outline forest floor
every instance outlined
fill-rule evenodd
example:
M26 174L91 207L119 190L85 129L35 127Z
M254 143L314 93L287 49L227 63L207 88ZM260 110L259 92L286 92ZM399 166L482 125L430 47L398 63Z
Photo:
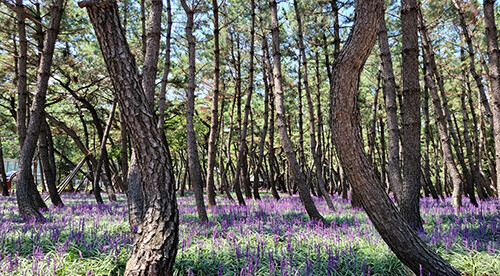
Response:
M247 200L247 206L240 206L221 197L217 198L218 206L208 211L210 222L201 225L198 221L193 196L178 198L181 222L179 248L175 268L175 275L412 275L387 247L361 209L351 207L347 201L334 197L335 211L329 211L323 200L315 199L319 210L332 224L328 227L309 221L298 197L285 195L278 202L268 195L264 195L262 201ZM130 252L133 235L129 229L126 197L120 194L118 202L108 202L102 205L96 204L92 195L80 194L63 194L64 207L51 207L43 213L48 220L45 224L24 223L18 214L15 196L0 198L0 275L122 275ZM500 206L497 200L482 201L477 209L464 198L465 206L459 214L453 211L449 199L442 201L421 199L421 209L425 224L425 233L419 234L442 256L465 275L500 275L500 221L498 215Z

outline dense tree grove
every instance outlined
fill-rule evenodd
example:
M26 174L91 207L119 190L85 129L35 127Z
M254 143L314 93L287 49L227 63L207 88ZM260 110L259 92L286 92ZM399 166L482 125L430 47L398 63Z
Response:
M314 197L324 198L330 212L335 212L332 196L336 194L365 210L379 234L403 263L418 275L461 275L417 235L425 223L420 214L420 198L429 196L438 201L450 196L457 213L464 207L463 196L476 207L489 198L500 197L500 63L497 25L499 10L494 1L388 1L378 0L330 1L152 0L15 1L0 0L0 158L19 159L15 192L20 213L26 221L44 222L47 205L42 192L47 192L53 205L65 205L59 194L63 190L81 190L94 195L97 202L116 200L116 193L124 193L128 196L129 220L135 239L132 253L125 269L125 275L172 275L177 252L179 221L177 198L194 195L199 222L207 223L222 196L242 206L250 199L260 200L267 191L278 201L283 194L298 195L310 219L325 226L330 223L315 205ZM9 196L7 170L1 162L0 173L2 196ZM76 186L69 184L73 178L80 180ZM41 173L41 182L37 176L37 165Z

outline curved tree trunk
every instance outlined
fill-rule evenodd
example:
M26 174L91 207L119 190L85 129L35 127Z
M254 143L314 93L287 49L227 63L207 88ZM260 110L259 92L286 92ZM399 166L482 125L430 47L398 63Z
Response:
M175 185L170 173L167 149L161 138L151 109L147 103L146 96L140 82L136 64L127 44L124 32L120 24L120 20L116 1L87 1L79 3L80 7L86 7L95 32L114 87L120 109L124 114L126 126L130 133L134 149L137 155L137 161L141 174L141 182L143 186L144 204L144 220L138 229L131 255L125 270L125 275L171 275L177 251L179 218L175 194Z
M273 46L273 67L274 89L277 124L280 137L292 176L292 180L298 189L300 198L307 212L311 219L321 221L326 224L326 221L317 209L311 196L308 188L304 173L301 171L299 163L297 161L294 149L286 128L286 123L284 103L284 95L282 87L281 60L278 17L277 12L277 4L275 0L270 0L272 36Z
M418 275L461 275L453 268L420 239L418 235L410 228L382 188L375 174L370 168L369 160L365 154L361 138L357 104L359 80L361 71L372 48L376 37L376 26L380 24L383 8L383 0L370 1L360 0L356 2L356 19L350 35L333 67L333 83L331 99L334 106L332 116L332 127L336 147L340 157L340 161L346 172L348 178L358 194L364 208L375 227L385 241L402 262Z

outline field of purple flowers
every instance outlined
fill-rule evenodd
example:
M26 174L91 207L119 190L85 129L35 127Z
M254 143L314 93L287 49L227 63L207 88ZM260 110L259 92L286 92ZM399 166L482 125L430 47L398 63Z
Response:
M193 197L179 198L181 219L179 249L175 269L176 275L412 275L398 260L381 239L362 210L350 207L349 203L339 198L334 197L335 211L330 211L321 199L317 199L318 208L332 224L328 227L310 222L297 197L285 196L278 202L269 196L264 196L262 201L247 200L247 206L239 206L222 198L218 199L218 206L209 211L210 223L199 224ZM118 202L97 205L91 196L83 194L67 194L62 197L67 206L60 208L52 207L43 214L49 219L45 224L23 223L17 212L15 197L0 198L0 275L122 275L130 251L132 238L128 222L125 196L120 196ZM500 275L500 221L498 217L500 206L497 200L481 202L478 209L467 203L460 213L453 212L449 200L439 202L424 198L421 203L422 213L425 220L425 233L420 233L444 258L466 275Z

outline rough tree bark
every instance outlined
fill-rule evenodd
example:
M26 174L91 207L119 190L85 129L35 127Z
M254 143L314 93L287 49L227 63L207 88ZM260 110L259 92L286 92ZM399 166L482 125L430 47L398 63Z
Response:
M145 0L140 0L141 16L141 22L142 52L144 59L143 66L142 87L146 96L148 107L153 113L154 107L154 103L158 60L161 34L162 1L154 0L150 0L150 13L149 11L146 27ZM140 223L142 218L141 214L143 213L142 206L142 189L139 167L136 163L138 159L132 157L137 154L132 150L130 168L127 173L128 188L127 192L127 196L129 206L134 211L130 213L130 222ZM162 89L164 83L162 79ZM163 123L163 116L161 118Z
M170 164L167 160L167 149L156 126L156 122L151 109L147 103L146 96L140 82L135 60L129 49L124 32L120 24L120 19L116 1L87 1L78 3L80 7L86 7L100 46L113 85L120 109L124 114L126 126L130 131L131 138L135 152L138 153L137 162L141 172L141 181L144 193L144 219L138 229L131 255L125 270L125 275L171 275L177 251L179 218L175 194L175 185L170 174Z
M162 0L150 0L147 27L145 35L146 37L146 42L144 61L143 66L142 85L147 98L149 108L153 109L154 104L157 69L160 45L161 31L162 6L163 6Z
M122 184L125 192L129 191L128 190L128 172L129 168L128 161L128 140L127 129L126 129L124 116L120 111L119 115L120 123L120 166L122 174Z
M356 18L350 35L339 56L334 63L332 76L333 82L331 99L334 106L332 116L332 127L336 147L342 164L349 180L356 190L364 208L373 224L384 240L402 262L418 275L461 275L458 271L453 268L420 239L418 235L411 229L382 188L374 172L370 169L370 164L362 143L358 118L359 111L357 107L358 89L361 71L375 42L377 25L379 27L383 9L383 0L369 1L359 0L355 2Z
M402 0L401 5L402 45L402 65L403 99L401 109L402 124L401 139L402 139L403 179L402 193L396 197L400 199L399 205L401 213L407 221L414 229L418 229L422 228L422 220L420 215L419 198L421 184L420 183L421 168L420 163L421 156L420 145L420 132L421 128L420 111L419 63L418 58L419 51L418 44L417 14L418 10L418 5L416 0Z
M188 164L190 178L196 202L197 210L200 221L208 221L208 217L206 212L203 194L201 170L193 121L194 111L196 82L195 78L196 72L195 61L196 63L195 54L195 39L193 35L194 21L194 9L188 6L185 0L181 0L182 6L187 16L187 21L185 29L188 42L189 52L189 83L187 91L186 89L187 97L186 124L187 142Z
M29 99L27 89L27 41L26 34L25 13L24 9L23 0L16 0L16 11L18 32L19 42L19 52L17 72L18 72L17 85L18 102L17 109L16 118L17 128L19 139L19 144L21 148L23 144L26 134L26 119L28 100Z
M489 70L488 74L490 79L490 83L492 103L493 126L495 146L495 164L498 199L500 202L500 74L500 54L498 44L498 40L497 29L495 21L495 15L494 4L495 0L486 0L483 2L484 10L484 17L486 32L486 37L488 49L489 65Z
M292 180L298 189L300 198L307 212L311 219L320 221L326 224L324 217L320 214L315 205L310 194L304 174L301 170L291 141L286 128L286 123L284 103L284 95L282 86L281 57L279 35L279 28L277 10L277 4L275 0L269 0L271 15L272 40L273 44L272 50L273 54L273 79L276 110L277 127L284 150L290 169L292 176Z
M43 52L41 57L37 75L37 81L30 114L30 117L24 141L22 145L19 159L18 180L16 193L20 214L26 218L32 218L38 221L44 219L38 209L47 207L40 195L34 183L31 168L33 158L42 122L49 79L56 39L59 32L59 27L63 12L63 0L55 0L51 6L51 17L44 41Z
M167 23L166 38L166 48L164 68L161 84L160 92L159 97L158 126L160 133L164 133L165 104L166 100L165 98L167 85L168 81L169 72L170 72L171 59L170 55L171 51L171 34L173 22L172 19L171 4L170 0L166 0Z

